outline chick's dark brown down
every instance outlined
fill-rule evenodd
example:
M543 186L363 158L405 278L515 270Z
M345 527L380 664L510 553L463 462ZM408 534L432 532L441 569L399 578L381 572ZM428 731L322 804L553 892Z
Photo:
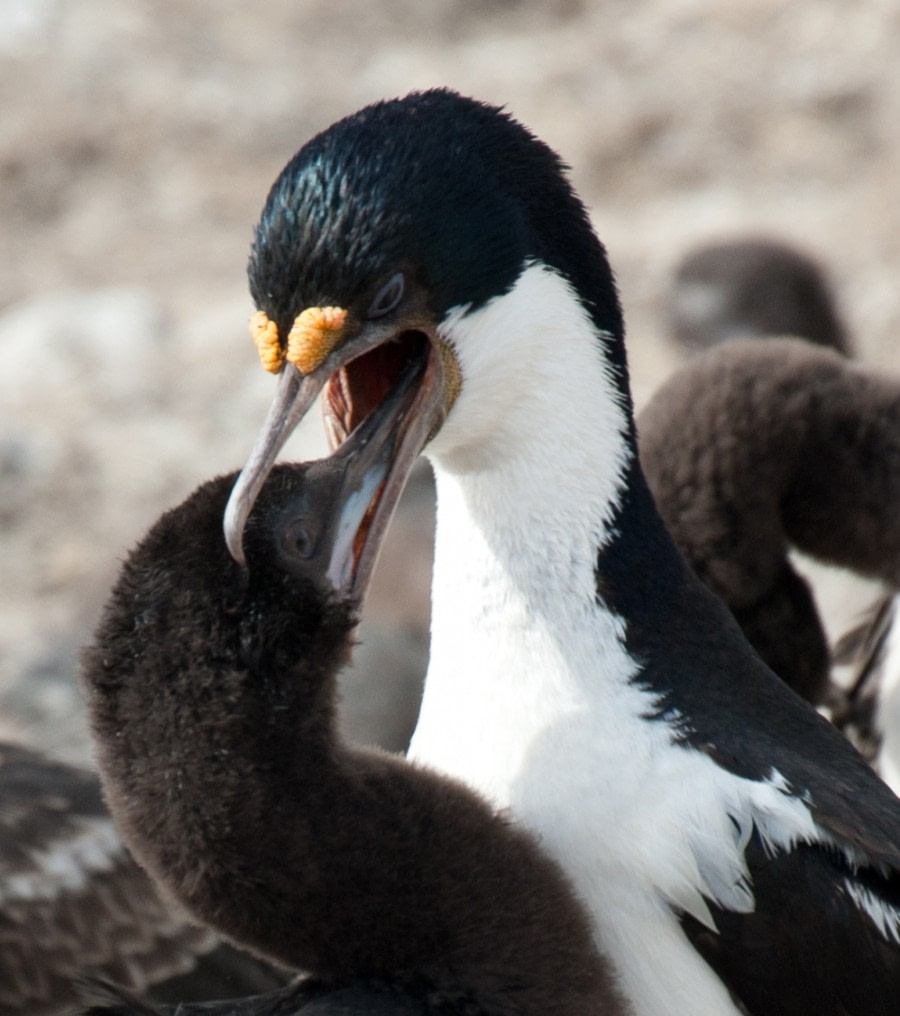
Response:
M330 991L354 991L377 1011L386 996L413 1012L623 1013L615 986L592 941L588 921L556 865L544 857L531 839L455 782L381 752L347 748L335 734L335 676L350 655L357 604L336 599L320 571L329 551L321 520L328 517L335 477L327 466L277 468L264 490L246 534L249 571L231 561L221 534L222 511L234 477L212 481L160 521L126 562L84 663L83 681L107 795L123 834L142 863L197 919L279 965L310 972ZM305 1006L310 985L278 999L277 1013Z

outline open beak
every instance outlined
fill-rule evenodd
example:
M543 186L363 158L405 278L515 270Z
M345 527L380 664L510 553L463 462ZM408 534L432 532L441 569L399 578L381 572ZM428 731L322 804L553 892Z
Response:
M387 395L330 457L306 464L301 492L294 498L287 498L279 505L276 524L286 567L301 574L323 577L338 597L362 600L377 557L378 549L408 471L405 462L414 460L419 437L412 416L426 366L422 361L409 363Z
M422 331L412 330L384 337L378 344L366 343L365 332L334 350L318 368L303 376L291 363L283 368L269 413L249 460L237 480L224 514L225 541L233 558L244 566L243 535L249 513L287 438L324 389L324 413L330 441L337 450L327 462L339 464L340 479L328 509L333 515L335 528L329 533L330 555L326 568L329 581L340 594L364 597L382 539L416 458L443 421L445 406L443 358L436 341Z

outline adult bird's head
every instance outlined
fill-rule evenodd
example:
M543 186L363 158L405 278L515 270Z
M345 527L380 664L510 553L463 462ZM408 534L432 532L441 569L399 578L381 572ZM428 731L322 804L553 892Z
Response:
M452 457L522 427L528 399L550 364L566 361L551 348L560 313L585 318L604 344L613 372L625 377L620 307L603 248L591 230L585 210L566 179L564 166L553 152L503 111L440 89L368 107L316 136L288 163L271 190L258 227L249 264L250 289L259 310L250 323L265 367L279 375L277 392L259 440L235 488L226 513L226 538L234 559L243 562L242 531L256 495L290 432L324 389L324 413L332 447L358 441L358 425L387 397L407 369L415 374L415 397L398 400L391 464L373 498L356 546L354 593L364 592L379 542L413 462L426 444L439 436L442 453ZM506 313L488 315L488 309L513 292L526 271L537 268L550 278L543 296L539 282ZM524 317L534 344L524 348L518 339Z

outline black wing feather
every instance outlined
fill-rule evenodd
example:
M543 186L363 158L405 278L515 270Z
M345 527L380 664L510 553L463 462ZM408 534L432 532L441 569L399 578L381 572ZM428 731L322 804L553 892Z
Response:
M870 868L854 872L839 853L815 844L800 844L790 851L771 855L754 833L746 852L757 908L746 915L709 905L718 929L717 935L687 915L681 922L693 944L753 1016L876 1016L900 1013L900 956L896 942L887 941L867 914L852 899L845 885L849 879L900 911L900 879L895 873L885 878Z

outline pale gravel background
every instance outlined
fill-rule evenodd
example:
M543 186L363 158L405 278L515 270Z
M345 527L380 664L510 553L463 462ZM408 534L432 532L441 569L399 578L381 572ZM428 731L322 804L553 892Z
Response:
M264 414L273 382L259 368L244 325L251 309L243 274L251 232L270 182L307 136L369 101L432 85L447 85L508 107L562 153L610 251L625 302L636 396L641 403L679 359L664 337L659 305L669 271L684 250L698 240L739 232L771 232L800 244L828 264L860 355L871 364L900 372L900 293L900 7L895 0L610 0L495 0L436 3L393 0L180 3L173 0L0 0L0 723L67 758L86 758L88 750L72 680L77 648L88 636L121 556L160 512L214 472L240 466ZM832 627L862 604L833 581L825 591ZM316 426L292 445L298 456L320 448ZM428 576L411 576L413 605L422 605Z

